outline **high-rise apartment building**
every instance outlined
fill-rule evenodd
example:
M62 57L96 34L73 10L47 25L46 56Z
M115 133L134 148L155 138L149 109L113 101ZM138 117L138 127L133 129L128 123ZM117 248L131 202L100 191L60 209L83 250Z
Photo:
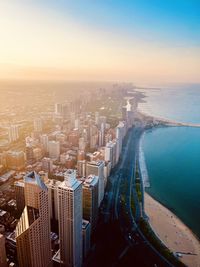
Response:
M46 186L39 175L34 172L32 172L25 177L25 186L24 190L25 194L25 207L16 228L16 238L17 250L19 266L22 267L47 267L51 266L51 254L50 231L50 221L48 201L48 190Z
M115 139L111 141L106 144L105 151L105 161L109 161L111 162L111 166L114 167L116 164L118 159L117 152L117 140Z
M99 180L98 176L92 175L91 175L87 177L83 183L83 218L89 221L91 225L91 229L94 230L96 226L98 217L98 180Z
M104 168L105 164L104 161L91 161L93 162L88 162L86 168L86 176L93 175L95 175L99 177L98 196L98 205L99 207L104 197Z
M76 179L76 171L68 169L64 176L64 180L58 187L58 218L59 228L60 250L61 266L66 267L80 267L82 264L82 186L81 182Z
M122 121L121 120L116 128L116 139L118 140L117 151L117 162L118 162L121 152L122 148L123 140L126 134L126 126L125 122Z

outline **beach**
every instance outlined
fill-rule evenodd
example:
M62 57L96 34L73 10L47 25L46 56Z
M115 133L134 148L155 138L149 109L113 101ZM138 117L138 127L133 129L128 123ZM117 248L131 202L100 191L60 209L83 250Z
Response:
M152 228L157 235L168 248L173 252L180 252L182 256L180 260L188 266L191 267L200 267L200 242L197 238L187 226L175 215L169 210L161 204L152 198L149 194L145 193L145 212L149 218L149 222ZM186 255L181 253L191 253L196 255Z

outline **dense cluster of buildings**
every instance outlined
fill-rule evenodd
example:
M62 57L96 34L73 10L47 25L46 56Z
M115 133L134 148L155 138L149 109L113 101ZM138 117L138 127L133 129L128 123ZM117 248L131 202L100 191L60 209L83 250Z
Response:
M81 266L90 249L90 241L97 225L98 211L103 199L108 176L119 160L122 147L122 143L128 129L133 123L133 112L123 109L122 120L113 128L108 124L106 116L101 116L99 112L89 113L84 110L84 102L78 101L67 103L55 103L55 110L52 115L53 127L50 132L43 132L43 118L36 118L33 123L33 133L25 138L25 149L21 151L7 151L0 154L0 165L7 174L12 171L11 178L14 184L15 201L18 218L16 229L8 235L0 235L0 267L8 266L5 251L6 242L17 249L17 260L12 262L9 266L32 267L62 266L66 267ZM12 125L9 129L9 141L14 143L19 137L17 125ZM57 235L57 243L55 241ZM6 249L9 250L9 245Z

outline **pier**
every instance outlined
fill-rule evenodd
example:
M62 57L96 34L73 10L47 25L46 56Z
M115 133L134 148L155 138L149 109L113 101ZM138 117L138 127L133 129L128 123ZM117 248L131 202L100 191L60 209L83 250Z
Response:
M200 128L200 124L196 123L179 122L172 120L170 120L162 118L153 117L153 120L158 122L162 124L164 124L168 126L176 126L189 127L193 127Z
M137 113L141 116L143 117L141 118L145 121L152 120L155 125L158 124L162 124L168 126L177 127L175 126L190 127L200 128L200 123L181 122L160 117L157 117L149 115L140 111L140 112Z

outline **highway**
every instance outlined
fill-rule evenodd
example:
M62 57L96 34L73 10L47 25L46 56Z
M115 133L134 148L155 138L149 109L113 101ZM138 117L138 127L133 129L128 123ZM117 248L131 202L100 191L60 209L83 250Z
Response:
M135 171L135 164L137 156L140 134L141 136L143 130L139 127L134 129L130 129L124 141L120 159L116 167L112 171L112 173L108 180L104 199L100 210L100 214L98 226L96 232L94 233L92 241L94 245L93 246L92 252L83 266L96 266L94 267L103 266L105 267L110 266L123 267L121 266L154 267L161 267L172 266L160 255L157 252L145 238L138 227L133 216L131 208L131 198L133 197L135 205L135 213L136 221L138 221L141 215L141 211L134 185Z
M134 183L135 179L135 166L136 160L138 156L139 144L139 138L142 133L142 129L135 129L131 131L130 137L131 141L129 145L128 153L124 153L125 163L123 170L123 178L121 179L121 183L126 183L125 192L123 187L121 185L121 191L119 191L119 195L125 195L125 204L126 218L124 218L124 207L122 202L118 203L118 216L120 223L120 227L124 237L130 245L130 252L124 255L124 260L122 257L121 262L118 266L132 266L134 260L137 262L138 266L173 266L163 258L151 245L146 239L138 227L137 223L141 215L141 208L137 196ZM135 205L135 212L134 217L131 207L131 198L133 198Z

